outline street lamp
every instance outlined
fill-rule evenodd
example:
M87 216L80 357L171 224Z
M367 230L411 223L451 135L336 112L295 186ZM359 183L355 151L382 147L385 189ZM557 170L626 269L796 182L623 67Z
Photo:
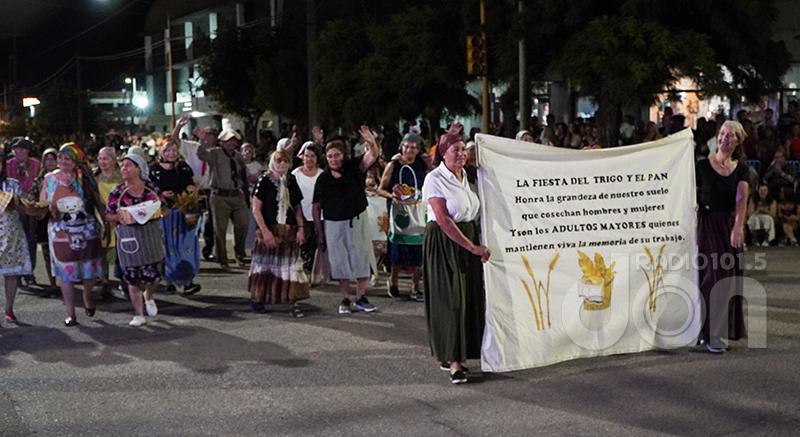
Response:
M149 105L149 101L146 95L146 93L142 93L137 90L136 82L136 78L126 78L124 83L132 84L132 89L131 104L136 107L141 109L146 107Z
M147 4L157 8L164 12L166 19L166 28L164 38L165 47L167 51L169 84L168 83L168 88L170 96L170 115L172 129L175 125L175 98L173 84L173 68L171 42L171 19L169 11L163 6L154 1L144 0L134 0L135 2ZM135 85L135 78L131 80ZM126 83L131 83L126 80Z

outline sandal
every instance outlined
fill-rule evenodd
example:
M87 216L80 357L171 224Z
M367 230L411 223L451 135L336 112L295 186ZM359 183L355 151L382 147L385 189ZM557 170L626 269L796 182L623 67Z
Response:
M85 308L85 313L89 318L94 317L96 309L96 307L87 308L89 307Z
M78 324L77 320L71 317L67 317L64 322L65 326L70 327L77 326Z
M300 307L296 305L295 305L291 307L289 312L292 317L295 318L303 318L305 314L304 315L304 310Z

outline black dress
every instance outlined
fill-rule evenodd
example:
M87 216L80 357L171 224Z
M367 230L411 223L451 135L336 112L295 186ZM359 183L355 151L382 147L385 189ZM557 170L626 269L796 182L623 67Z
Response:
M730 241L735 219L737 187L740 181L747 181L747 166L741 161L729 176L721 176L711 165L710 160L697 161L696 168L697 196L699 208L698 219L698 253L699 287L705 303L706 313L701 336L713 347L725 347L720 343L722 339L739 340L747 337L743 311L743 283L742 248L733 248Z

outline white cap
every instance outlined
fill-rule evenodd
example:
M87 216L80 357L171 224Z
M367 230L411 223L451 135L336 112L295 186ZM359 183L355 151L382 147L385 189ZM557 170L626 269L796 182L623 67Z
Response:
M237 140L241 140L241 135L237 132L234 130L229 128L224 130L218 135L218 139L221 141L226 141L232 138L236 138Z

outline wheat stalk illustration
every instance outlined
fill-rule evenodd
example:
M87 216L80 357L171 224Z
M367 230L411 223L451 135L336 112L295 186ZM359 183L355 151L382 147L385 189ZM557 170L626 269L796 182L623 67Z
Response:
M524 255L520 255L527 272L531 278L536 296L536 300L527 283L523 279L522 282L531 303L532 309L536 320L537 330L551 328L549 290L551 273L554 269L560 255L557 252L549 266L547 276L547 285L543 284L541 280L537 281L530 265L528 261ZM545 301L547 312L547 326L545 326L545 320L541 297L543 293L545 296Z
M658 290L664 287L662 258L666 243L660 247L657 257L654 258L650 250L647 246L644 246L645 252L649 260L652 267L652 279L645 269L643 271L647 280L649 289L648 308L655 313L657 302Z

